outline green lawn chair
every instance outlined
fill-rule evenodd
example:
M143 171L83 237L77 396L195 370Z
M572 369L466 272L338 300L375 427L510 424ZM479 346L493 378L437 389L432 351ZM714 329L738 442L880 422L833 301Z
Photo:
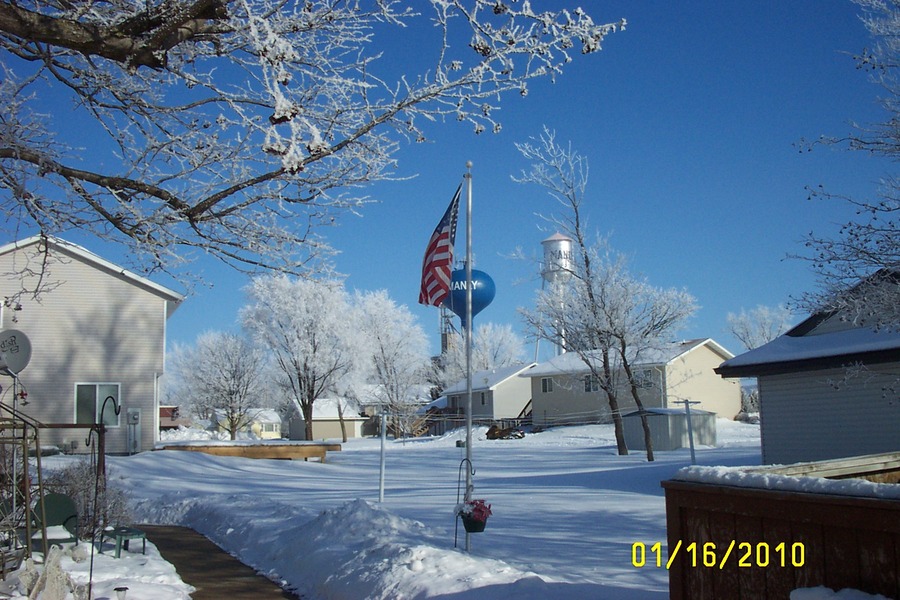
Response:
M41 542L41 530L46 529L47 541L48 545L74 542L78 545L78 517L75 502L68 496L58 493L48 493L43 498L43 514L45 521L41 521L40 502L35 506L34 511L35 526L33 535L33 539L37 542ZM43 543L37 543L38 548L43 548Z

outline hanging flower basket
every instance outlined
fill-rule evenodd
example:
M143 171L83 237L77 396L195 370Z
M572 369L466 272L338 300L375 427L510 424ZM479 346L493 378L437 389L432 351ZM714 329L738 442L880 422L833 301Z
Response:
M457 507L457 514L462 519L465 530L470 533L483 532L485 528L488 517L492 515L491 505L485 503L484 499L474 499L463 503Z

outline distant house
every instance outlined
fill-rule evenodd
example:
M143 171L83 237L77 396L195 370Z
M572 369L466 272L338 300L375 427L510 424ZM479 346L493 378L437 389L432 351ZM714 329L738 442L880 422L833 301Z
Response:
M176 429L180 427L188 427L192 424L192 420L190 416L178 406L172 405L161 405L159 408L159 427L160 431L164 431Z
M515 365L472 373L473 408L472 413L473 419L487 421L522 418L529 408L531 400L531 387L529 382L520 376L536 365L534 363ZM447 399L447 407L463 415L467 400L467 379L462 379L442 392Z
M103 421L107 425L106 450L111 453L135 452L152 448L160 432L159 382L164 370L167 320L181 303L184 296L128 271L79 246L57 238L37 236L0 246L0 295L8 299L0 309L0 328L23 331L32 345L31 361L18 377L28 396L19 406L28 415L45 424L88 424L100 421L100 411L106 403ZM47 429L40 431L41 443L57 445L67 450L83 451L87 432L83 429ZM42 276L47 289L38 299L15 295L22 289L34 288ZM122 408L119 415L114 414L112 398Z
M245 411L246 419L246 424L240 428L240 432L250 434L257 439L282 439L282 419L279 413L273 409L257 408L250 408ZM227 418L223 411L215 411L211 425L216 431L227 432L228 428Z
M900 404L897 391L900 380L900 332L857 327L841 313L817 313L769 343L724 362L715 371L725 378L756 377L758 383L763 464L782 464L829 459L900 450Z
M673 343L645 355L632 366L641 383L640 396L645 408L676 408L685 406L680 401L688 400L696 403L692 408L712 412L723 418L733 418L740 412L740 387L737 381L723 381L713 370L725 359L733 358L732 354L710 338ZM530 380L534 423L537 427L564 424L611 422L612 417L606 396L580 356L574 352L567 352L538 365L522 375ZM623 415L637 408L621 374L618 378L620 383L617 395L620 411Z
M362 415L356 402L344 399L328 398L319 398L313 404L312 440L329 439L342 439L343 435L341 421L342 420L348 439L363 437L363 425L370 418ZM302 416L296 414L289 420L289 439L294 440L306 440L305 421ZM341 411L337 410L340 405Z

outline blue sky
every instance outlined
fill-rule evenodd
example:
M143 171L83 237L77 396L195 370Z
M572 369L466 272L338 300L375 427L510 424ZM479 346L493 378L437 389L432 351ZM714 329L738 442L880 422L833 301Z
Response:
M802 237L810 232L830 233L854 214L844 203L808 199L805 187L823 185L831 191L861 198L871 195L891 165L854 153L823 147L801 153L800 140L848 134L851 121L866 123L884 119L876 100L879 90L855 65L851 55L872 44L853 3L841 0L804 1L660 2L591 2L589 11L597 22L628 21L627 30L607 37L602 53L578 57L556 82L536 81L527 97L508 96L500 113L502 133L474 135L470 126L452 122L429 128L430 142L405 147L398 153L399 175L414 179L376 184L365 192L380 202L364 208L361 216L347 215L325 234L341 253L334 259L350 290L386 289L397 302L409 306L438 348L438 309L416 304L422 256L431 232L444 211L470 160L473 165L475 267L490 274L498 287L495 300L474 321L508 323L522 331L516 308L531 306L540 282L537 275L541 241L552 233L535 214L552 214L558 207L540 188L512 183L510 176L528 167L513 145L539 135L545 125L590 160L590 180L585 208L591 232L610 235L613 248L630 256L632 269L657 286L686 288L702 307L679 337L712 337L737 354L741 348L726 330L726 314L759 306L780 304L817 286L808 263L786 257L803 251ZM212 262L193 264L213 286L196 290L169 321L169 342L191 343L202 331L234 329L247 278ZM107 246L66 236L115 261ZM463 252L464 225L461 221L456 247ZM532 260L508 259L518 248ZM181 290L176 283L157 278L158 282Z

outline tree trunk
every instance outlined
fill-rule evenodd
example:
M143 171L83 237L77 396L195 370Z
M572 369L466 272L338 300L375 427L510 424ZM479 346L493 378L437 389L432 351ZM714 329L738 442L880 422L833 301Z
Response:
M652 437L647 414L644 410L643 406L639 406L639 410L643 429L648 462L654 461Z
M313 440L313 400L309 400L302 403L302 409L305 425L305 436L306 440L311 441Z
M638 387L634 379L631 367L627 359L624 358L625 354L624 343L621 352L622 364L625 371L632 397L638 409L640 415L643 431L648 463L654 461L652 436L646 411L640 398L638 391Z
M615 393L607 392L607 396L613 420L618 455L623 456L628 455L628 449L624 437L624 428L622 418Z
M614 430L617 446L618 455L623 456L628 454L628 450L624 435L624 428L622 419L618 404L614 380L613 382L612 371L608 350L603 350L603 368L604 372L603 379L614 425Z
M337 407L340 426L342 435L342 440L345 444L348 440L346 428L346 423L343 416L343 406L339 400L337 400Z

